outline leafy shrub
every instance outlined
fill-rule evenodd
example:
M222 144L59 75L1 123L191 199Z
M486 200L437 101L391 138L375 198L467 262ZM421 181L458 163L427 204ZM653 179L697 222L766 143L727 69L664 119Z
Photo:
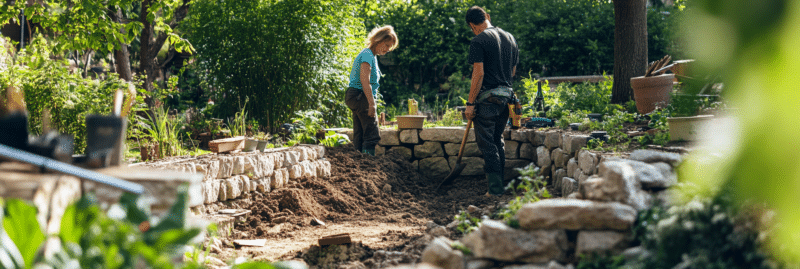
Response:
M247 111L273 132L292 117L294 112L307 109L316 109L324 112L322 117L330 124L340 124L346 122L348 110L343 102L352 60L362 46L362 41L365 34L362 22L356 19L357 6L353 1L339 0L305 1L263 1L235 0L229 1L202 0L193 2L191 10L183 26L188 38L197 49L197 61L204 87L211 89L211 94L219 106L216 107L220 116L231 116L241 97L250 96Z
M119 89L127 89L128 84L113 73L109 73L104 79L94 80L81 77L80 74L69 72L67 60L53 59L58 57L50 52L55 51L53 43L38 35L27 45L25 50L17 54L16 63L6 62L7 69L0 73L0 96L5 97L8 86L13 86L23 90L28 111L30 129L32 133L37 134L42 133L42 115L45 110L49 110L51 115L51 123L58 132L73 135L75 140L75 153L82 153L86 148L86 132L85 117L90 114L99 114L106 115L111 114L114 92ZM143 99L139 93L136 103L141 103ZM128 120L132 122L134 113L130 113ZM5 52L0 46L0 54Z
M471 216L467 211L462 211L453 218L458 224L456 229L463 234L468 234L478 229L480 225L481 219Z
M185 118L181 115L170 116L166 110L162 107L157 107L145 116L135 115L135 128L132 129L132 136L138 140L140 146L158 145L158 158L183 155L186 152L182 145L181 130L185 123Z
M346 144L350 142L349 138L347 136L336 133L333 131L328 131L325 135L324 139L320 140L320 144L324 146L331 147L337 147Z
M634 230L635 234L645 247L653 253L650 257L635 264L641 268L771 268L775 265L768 254L762 250L768 234L759 231L758 217L736 208L724 194L720 198L697 198L683 205L675 206L664 211L660 209L645 211L639 215L639 220Z
M625 260L623 256L603 255L580 255L578 263L576 267L578 269L609 269L624 268Z

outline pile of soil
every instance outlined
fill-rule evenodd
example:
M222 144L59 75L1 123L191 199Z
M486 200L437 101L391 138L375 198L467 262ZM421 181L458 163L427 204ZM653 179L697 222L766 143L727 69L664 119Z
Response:
M453 216L470 205L497 205L502 198L484 196L487 184L485 177L461 177L456 179L454 183L436 191L435 188L439 181L430 179L418 172L401 156L391 152L384 156L367 156L357 151L350 145L334 148L327 148L325 156L332 165L332 176L325 178L301 178L293 181L286 187L265 194L257 193L250 199L241 200L231 207L246 208L252 211L245 223L237 223L233 237L237 239L265 238L285 236L287 232L304 227L315 225L316 219L325 222L333 222L370 220L394 223L423 224L431 220L440 225L445 225L453 220ZM270 229L281 224L280 233L271 233Z

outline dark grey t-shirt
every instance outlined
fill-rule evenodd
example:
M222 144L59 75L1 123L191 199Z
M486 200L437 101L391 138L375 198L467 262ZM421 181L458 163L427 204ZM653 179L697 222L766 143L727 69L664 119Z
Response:
M499 86L511 87L513 82L512 78L513 68L519 63L519 51L515 40L513 36L507 32L497 27L491 27L486 29L480 34L471 39L469 52L468 63L472 65L477 62L482 62L484 67L484 76L481 91L495 88Z

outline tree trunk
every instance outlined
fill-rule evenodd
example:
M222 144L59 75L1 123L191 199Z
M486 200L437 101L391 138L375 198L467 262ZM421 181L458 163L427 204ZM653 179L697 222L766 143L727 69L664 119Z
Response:
M633 99L632 89L630 85L630 80L632 77L643 76L647 68L647 60L648 50L646 0L614 0L614 16L615 20L614 43L614 67L612 95L611 103L621 104Z
M132 75L130 65L130 55L128 49L127 44L120 44L119 49L114 51L115 70L119 75L120 78L128 82L132 81ZM122 13L120 8L117 8L116 12L109 12L109 15L114 15L110 17L116 22L120 23L122 19ZM123 32L124 29L120 28L120 32Z
M143 0L139 18L143 26L142 32L140 38L141 43L140 48L140 66L139 70L145 74L144 88L150 93L154 91L153 83L160 74L161 69L157 61L157 55L164 43L167 39L167 35L163 33L156 35L154 29L154 25L147 20L147 11L150 7L153 0ZM189 0L184 0L182 6L175 10L173 16L173 20L168 24L174 29L180 21L184 19L188 12ZM151 96L145 97L145 101L150 108L155 107L155 101Z

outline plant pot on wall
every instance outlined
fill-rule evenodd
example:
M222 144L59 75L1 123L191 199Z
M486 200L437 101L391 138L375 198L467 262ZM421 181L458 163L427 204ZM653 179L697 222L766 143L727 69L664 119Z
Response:
M257 148L259 141L257 140L248 138L245 142L244 149L241 151L245 152L249 152L253 151Z
M640 114L646 114L652 112L660 103L662 107L670 103L670 94L673 88L673 84L674 74L661 74L663 75L648 77L637 77L631 78L631 86L633 89L634 99L636 103L637 109Z
M667 118L667 122L669 129L670 141L691 141L696 139L696 133L702 125L707 124L713 119L713 115L696 115L698 116L682 117L675 117Z

